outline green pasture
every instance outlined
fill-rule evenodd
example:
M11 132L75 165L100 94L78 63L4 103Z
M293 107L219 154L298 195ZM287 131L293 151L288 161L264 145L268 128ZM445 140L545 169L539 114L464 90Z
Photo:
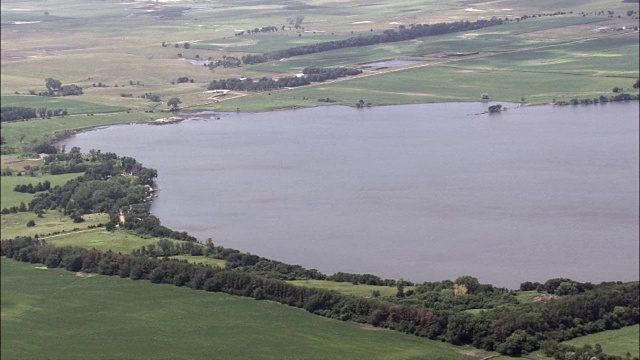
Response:
M210 265L214 267L225 268L226 266L226 261L224 260L211 258L211 257L200 256L180 255L172 256L168 258L179 260L185 260L190 263L199 264Z
M63 118L39 119L19 122L14 122L2 124L1 128L2 134L7 141L7 145L19 149L25 145L46 135L52 135L58 132L69 130L77 130L113 124L151 121L161 118L170 116L169 114L156 112L152 113L136 112L129 113L97 114L93 116L83 115L68 116ZM20 141L21 134L25 136L21 143Z
M589 345L595 348L595 344L601 344L604 354L617 355L623 357L629 352L633 358L640 356L640 325L634 325L615 330L610 330L584 336L563 342L565 344L582 347L580 346Z
M338 282L323 280L293 280L287 282L295 286L319 288L336 291L344 294L365 297L369 298L372 297L372 292L376 290L380 292L380 296L395 296L398 291L396 287L367 285L363 284L354 284L347 282ZM405 287L405 291L410 289L413 287Z
M50 211L39 217L31 212L24 212L13 214L8 214L0 215L0 222L2 230L1 235L1 239L12 239L18 236L33 236L37 235L42 238L43 237L50 236L54 233L58 233L76 231L83 231L87 230L89 226L95 226L108 222L109 218L108 214L101 213L84 215L85 222L79 223L75 223L67 216L58 211ZM25 226L29 220L33 220L37 224L32 227ZM60 237L65 236L71 235L61 235Z
M130 253L142 247L157 243L161 238L151 238L143 237L121 230L112 231L110 232L101 228L91 231L69 233L47 238L46 241L55 246L63 247L68 246L74 246L89 249L95 248L99 250L126 253Z
M0 208L19 206L22 201L27 205L33 198L37 194L22 193L14 191L15 185L30 184L35 185L40 182L49 181L52 187L66 184L68 181L81 175L80 173L75 173L71 174L51 175L50 174L35 176L4 176L0 177L0 188L1 192L0 201Z
M43 107L51 110L60 109L67 109L70 115L71 114L104 113L126 111L128 108L117 106L112 106L96 104L79 100L75 100L79 97L53 97L31 96L1 96L0 101L3 107L11 106L15 106L35 108L41 108Z
M35 265L1 258L1 283L2 320L1 333L2 357L9 359L42 358L53 359L140 359L144 358L173 359L217 358L307 359L454 359L477 358L488 355L484 352L474 353L472 348L461 347L385 330L365 328L358 324L328 319L312 315L303 310L271 302L193 290L188 288L105 276L79 277L62 269L37 270Z

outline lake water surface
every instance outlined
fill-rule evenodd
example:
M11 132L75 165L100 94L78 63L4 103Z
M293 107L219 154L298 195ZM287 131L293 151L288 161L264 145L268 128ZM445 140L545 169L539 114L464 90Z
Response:
M65 141L66 147L80 146L85 152L93 148L130 156L159 171L159 192L151 210L170 228L187 231L201 239L213 238L215 243L330 273L339 271L365 273L417 281L451 279L471 273L482 281L515 288L524 280L543 281L555 277L569 277L580 281L637 280L639 259L639 151L638 102L589 106L512 108L500 114L473 115L485 111L488 105L479 103L395 106L360 109L333 107L251 114L223 114L219 120L199 118L162 126L137 124L110 127L83 133Z

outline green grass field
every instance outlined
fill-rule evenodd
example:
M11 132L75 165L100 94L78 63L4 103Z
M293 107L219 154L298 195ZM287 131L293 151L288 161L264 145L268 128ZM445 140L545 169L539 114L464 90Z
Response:
M540 293L536 291L518 291L515 296L518 301L523 304L530 303L534 302L534 299L539 296L546 294L547 293Z
M104 113L125 111L129 108L118 106L110 106L91 103L84 101L76 100L76 97L52 97L30 96L2 96L0 99L2 106L15 106L37 108L45 107L52 110L59 109L67 109L70 115L71 114Z
M640 356L640 325L634 325L615 330L610 330L589 335L580 337L564 342L562 343L580 347L588 344L595 348L595 344L601 344L604 354L616 355L624 357L629 352L633 358Z
M267 301L262 301L171 286L106 276L80 277L61 269L49 270L36 269L36 265L1 258L1 284L2 322L1 331L2 359L52 359L185 359L226 358L299 359L455 359L475 358L462 353L474 349L457 347L444 343L384 330L367 329L358 324L327 319L309 314L302 310Z
M46 239L46 241L55 246L63 247L66 246L75 246L89 249L94 248L105 251L110 250L114 252L129 253L144 246L157 243L161 238L145 238L127 232L122 230L118 230L111 232L105 230L103 228L92 231L79 232L64 234Z
M24 212L13 214L0 215L0 222L2 229L2 239L11 239L17 236L34 236L45 237L57 232L70 232L75 230L73 229L85 230L90 226L94 226L108 222L109 218L108 214L101 213L84 215L85 222L79 223L75 223L67 216L63 215L58 211L49 211L40 218L35 214L31 212ZM27 227L26 224L29 220L34 220L36 225L32 227Z
M305 287L319 288L336 291L343 294L359 296L368 298L372 297L372 292L376 290L379 291L381 296L395 296L398 291L396 287L380 286L367 285L361 284L355 285L348 282L338 282L322 280L294 280L287 282L293 285ZM405 291L410 289L413 287L405 287Z
M19 206L22 201L27 205L36 194L23 193L17 192L13 190L16 185L27 184L31 184L35 185L46 180L50 181L52 187L59 185L63 185L70 180L79 176L79 172L72 174L50 175L32 176L4 176L0 177L0 190L3 194L0 198L0 208L15 206Z
M168 258L179 260L185 260L189 262L189 263L198 264L210 265L215 267L224 268L226 267L226 260L216 259L213 258L202 256L176 255Z

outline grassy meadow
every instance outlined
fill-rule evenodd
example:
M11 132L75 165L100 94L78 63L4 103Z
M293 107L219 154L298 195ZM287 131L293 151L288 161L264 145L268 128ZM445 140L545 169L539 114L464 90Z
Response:
M27 206L36 194L22 193L14 191L15 185L30 184L36 185L47 180L51 183L51 187L53 187L66 184L68 181L77 177L82 174L76 173L69 174L51 175L50 174L35 176L4 176L0 177L0 190L2 194L0 198L0 208L19 206L21 202L24 202Z
M94 248L99 250L106 251L110 250L114 252L126 253L130 253L142 247L157 243L162 238L142 237L122 230L118 230L110 232L102 228L93 230L89 230L85 232L74 232L46 238L47 242L57 247L74 246L90 249Z
M615 330L610 330L576 338L562 343L580 347L586 345L590 345L595 348L595 344L601 344L604 354L616 355L624 357L629 352L633 358L640 356L640 325L634 325Z
M390 331L364 328L358 324L327 319L309 314L302 310L267 301L262 301L165 285L106 276L78 277L73 273L60 269L48 270L36 269L37 265L1 258L2 274L1 293L2 311L1 344L3 358L91 359L138 359L142 358L175 359L209 358L214 355L218 358L298 359L302 358L347 359L470 359L490 355L486 353Z
M103 224L109 221L109 215L103 213L82 215L85 221L81 223L75 223L67 216L58 211L48 211L41 218L32 212L22 212L14 214L5 214L0 216L0 224L2 228L2 239L12 239L18 236L33 236L37 235L41 238L51 236L55 233L68 233L74 231L82 231L86 230L91 226L95 227L100 224ZM33 220L37 225L30 227L25 226L29 220ZM60 237L67 236L71 236L62 234Z
M169 258L179 260L185 260L190 263L197 264L210 265L214 267L225 268L226 266L226 261L224 260L201 256L179 255L174 256L170 256Z
M396 296L398 289L395 287L383 286L379 286L360 284L356 285L348 282L338 282L323 280L295 280L287 282L295 286L319 288L336 291L343 294L371 298L373 291L378 291L381 296ZM408 286L409 287L405 287L405 291L413 288Z

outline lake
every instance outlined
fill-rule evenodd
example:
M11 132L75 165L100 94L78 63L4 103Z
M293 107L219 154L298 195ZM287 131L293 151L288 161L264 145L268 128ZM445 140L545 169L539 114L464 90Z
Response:
M134 157L159 171L158 194L151 211L174 230L186 230L202 240L211 237L217 244L331 273L340 271L366 273L415 281L451 279L470 273L482 282L515 288L522 282L567 277L582 281L637 280L639 259L639 149L638 102L631 103L557 107L549 106L525 107L509 104L508 112L475 115L487 110L487 103L458 103L394 106L359 109L336 106L262 113L225 113L217 120L203 116L164 126L137 124L107 127L80 134L65 141L66 147L79 146L86 152L93 148Z

